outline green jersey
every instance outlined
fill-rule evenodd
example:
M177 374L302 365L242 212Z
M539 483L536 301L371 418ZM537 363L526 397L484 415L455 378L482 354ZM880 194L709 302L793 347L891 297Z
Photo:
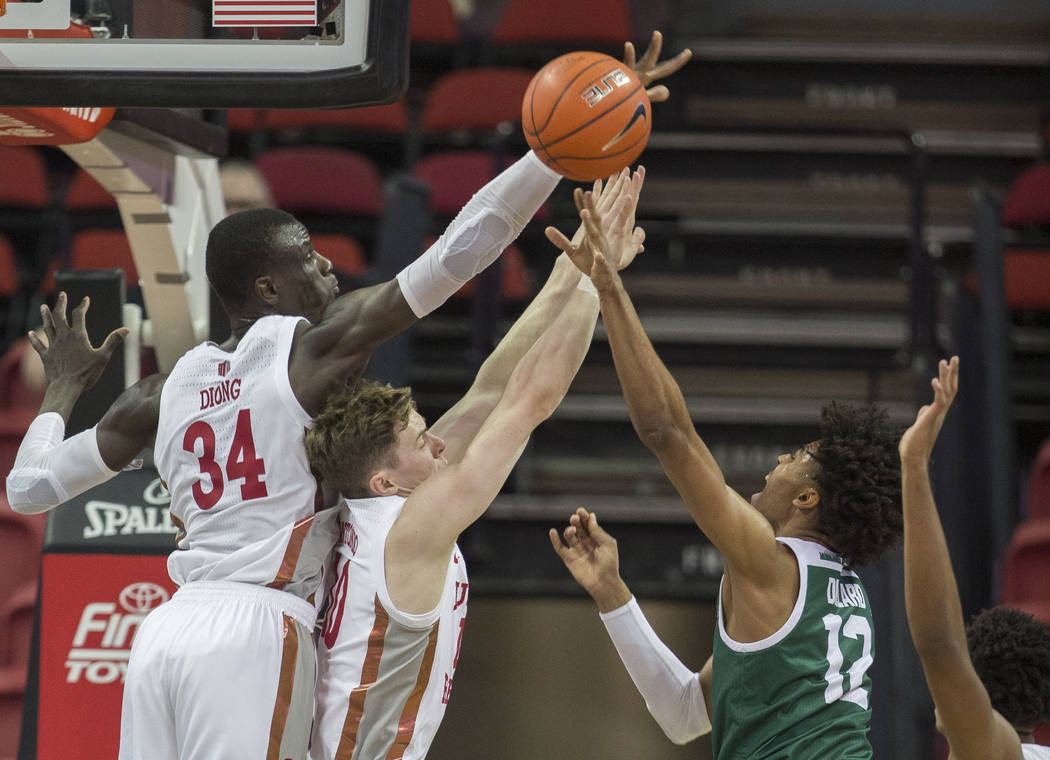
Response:
M744 643L733 641L725 630L720 592L718 610L718 633L714 640L712 684L712 739L715 760L869 760L873 753L867 737L870 720L870 678L867 673L873 661L874 635L870 605L860 580L839 555L816 543L794 538L777 538L794 552L800 573L799 595L788 619L780 629L760 642Z

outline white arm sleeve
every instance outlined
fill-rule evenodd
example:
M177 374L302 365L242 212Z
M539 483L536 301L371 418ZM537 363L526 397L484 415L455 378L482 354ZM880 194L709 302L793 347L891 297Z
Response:
M104 462L98 448L95 426L63 441L65 423L60 414L49 412L37 416L26 433L19 448L14 465L6 480L7 498L13 510L25 514L34 514L47 511L116 475Z
M600 616L629 674L646 703L648 710L670 740L677 744L684 744L711 731L711 725L698 674L689 670L659 639L640 610L634 597L627 604Z
M545 165L530 151L477 192L453 220L440 238L425 252L396 276L402 293L416 316L422 317L440 306L465 283L494 261L499 255L518 235L556 186L561 177Z

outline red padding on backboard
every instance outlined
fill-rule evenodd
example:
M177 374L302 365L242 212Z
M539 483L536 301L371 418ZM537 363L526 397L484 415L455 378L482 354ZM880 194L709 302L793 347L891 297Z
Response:
M38 144L63 145L85 142L95 137L112 119L116 109L110 108L0 108L0 145L34 145Z

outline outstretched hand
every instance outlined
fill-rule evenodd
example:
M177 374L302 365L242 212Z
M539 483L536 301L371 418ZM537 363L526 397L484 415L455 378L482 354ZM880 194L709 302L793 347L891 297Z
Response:
M959 360L957 356L953 356L950 361L940 360L938 367L939 375L930 381L935 393L933 403L920 407L915 421L904 433L899 444L899 454L902 462L909 461L925 465L928 460L945 418L958 390L958 370Z
M548 239L568 256L575 266L583 273L589 275L592 269L594 252L593 236L587 234L586 222L582 219L586 210L595 216L597 225L606 225L604 242L601 251L617 270L623 269L631 263L639 252L644 251L645 230L635 226L635 213L645 177L645 167L640 167L632 174L626 168L603 184L599 180L595 182L592 190L586 191L579 187L575 189L573 197L582 221L571 241L554 227L547 227L545 233Z
M85 319L91 301L86 296L72 312L72 325L66 320L67 294L60 291L53 311L46 305L41 306L43 326L28 333L28 341L40 356L44 366L46 378L49 384L61 380L72 383L82 391L92 387L98 380L108 363L114 351L128 333L128 328L121 327L111 331L99 348L93 347L87 334Z
M630 600L630 594L619 575L617 541L600 527L595 514L580 507L570 518L570 523L563 531L560 537L556 529L550 529L549 534L552 546L578 583L594 597L602 611L612 610Z
M663 42L662 33L654 30L647 48L640 59L636 61L635 49L632 42L625 42L623 63L632 68L647 91L650 101L654 103L667 100L669 96L669 89L663 85L649 87L653 81L667 77L681 69L691 58L691 49L685 49L672 58L661 62L659 60Z

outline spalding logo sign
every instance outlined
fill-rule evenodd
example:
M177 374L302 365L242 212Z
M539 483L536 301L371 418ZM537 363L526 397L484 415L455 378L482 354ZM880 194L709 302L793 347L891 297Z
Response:
M122 535L165 534L175 535L179 529L171 522L168 506L170 495L159 478L155 478L144 490L142 500L150 506L125 504L99 500L88 501L83 508L89 524L83 527L83 539L92 539Z

